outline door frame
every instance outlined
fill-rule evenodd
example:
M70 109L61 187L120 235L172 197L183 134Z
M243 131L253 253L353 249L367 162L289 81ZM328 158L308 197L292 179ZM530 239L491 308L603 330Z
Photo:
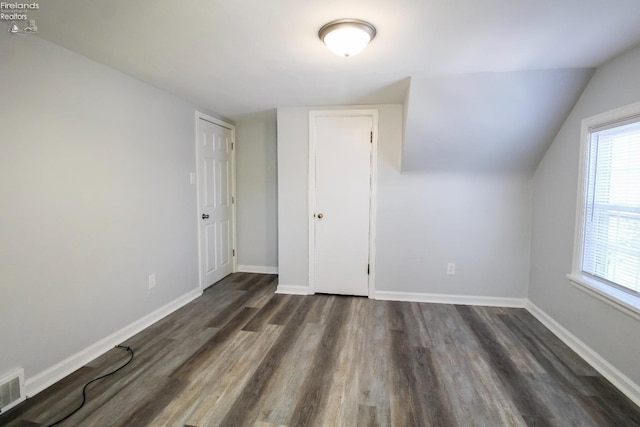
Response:
M198 160L198 137L198 126L199 120L204 120L216 125L223 127L231 131L231 140L232 144L231 157L231 180L232 214L231 218L232 224L231 228L232 250L236 252L232 257L232 273L237 272L236 224L236 156L235 125L228 122L203 113L199 111L195 111L195 149L194 156L195 160L196 194L196 206L198 267L198 276L199 290L203 289L202 265L203 261L203 255L201 252L202 221L200 217L200 174Z
M316 148L317 144L316 129L316 118L321 117L372 117L372 128L371 175L369 215L369 264L368 287L368 297L373 299L375 290L375 252L376 218L377 168L378 140L379 127L378 126L379 110L375 109L327 109L325 110L309 110L309 171L308 180L309 184L308 193L308 207L309 275L308 279L310 293L315 293L315 235L314 231L315 225L315 204Z

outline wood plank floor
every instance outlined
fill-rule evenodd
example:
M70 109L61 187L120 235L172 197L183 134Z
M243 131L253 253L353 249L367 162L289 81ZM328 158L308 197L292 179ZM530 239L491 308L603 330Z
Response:
M378 301L361 298L323 295L299 296L274 294L277 276L240 273L230 276L204 292L203 296L123 343L134 349L136 358L123 370L88 387L87 405L61 426L490 426L640 426L640 410L535 319L524 309L515 309ZM80 403L82 384L126 362L127 352L116 348L0 417L1 426L45 426L60 418Z

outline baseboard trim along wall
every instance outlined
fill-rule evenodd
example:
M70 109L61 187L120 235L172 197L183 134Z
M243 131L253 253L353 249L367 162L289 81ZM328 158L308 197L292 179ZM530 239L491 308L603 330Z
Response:
M282 284L278 284L277 288L276 293L281 294L305 295L309 295L314 294L308 286L290 285Z
M198 289L186 294L172 301L140 319L104 338L46 370L25 380L26 394L28 398L32 397L36 394L57 382L124 341L202 295L202 290Z
M469 305L504 307L524 308L527 300L524 298L512 298L462 295L434 294L376 291L374 293L374 299L381 300L416 302Z
M264 274L278 274L278 267L261 266L245 265L237 265L237 272L257 273Z
M546 327L552 332L617 388L637 405L640 406L640 386L634 382L617 369L601 356L561 325L544 311L528 300L525 308Z
M522 298L509 298L476 296L375 291L374 299L382 300L487 306L525 308L545 326L636 404L640 406L640 387L546 313L529 300ZM133 323L106 337L48 369L26 380L26 394L29 398L33 396L106 352L146 328L202 295L202 291L197 289L178 298ZM279 284L276 293L282 294L309 295L313 293L308 286ZM253 266L239 266L237 270L246 271L241 268Z

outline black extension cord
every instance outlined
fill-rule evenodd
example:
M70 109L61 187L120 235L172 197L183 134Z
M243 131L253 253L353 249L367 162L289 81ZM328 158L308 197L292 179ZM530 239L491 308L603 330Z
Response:
M81 409L85 405L86 401L86 390L89 385L94 382L104 378L113 374L117 372L125 367L132 361L134 357L134 353L132 349L127 346L117 345L116 348L120 348L124 349L130 353L130 357L128 361L124 364L118 368L106 374L92 380L88 382L83 386L82 393L82 403L74 410L63 418L49 425L48 427L54 426L64 421L73 415Z

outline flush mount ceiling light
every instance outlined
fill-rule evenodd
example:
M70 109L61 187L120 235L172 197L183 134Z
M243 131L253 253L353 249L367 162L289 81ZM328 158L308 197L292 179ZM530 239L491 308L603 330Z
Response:
M376 35L376 30L373 25L365 21L354 19L340 19L326 24L320 29L318 34L320 39L326 44L329 49L337 55L347 57L353 56L361 52Z

